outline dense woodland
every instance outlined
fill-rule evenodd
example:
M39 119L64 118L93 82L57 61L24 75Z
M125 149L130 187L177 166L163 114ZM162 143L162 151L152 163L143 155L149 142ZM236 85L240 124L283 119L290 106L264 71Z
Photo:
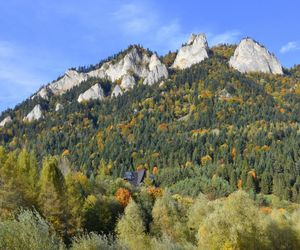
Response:
M51 96L49 100L29 99L19 105L13 110L8 110L3 113L0 120L9 114L13 119L13 123L0 130L0 249L52 249L291 249L300 249L300 220L299 216L300 190L300 73L299 66L286 70L283 76L260 74L242 74L230 68L227 63L234 50L235 46L223 45L211 49L211 57L186 70L170 72L170 78L153 86L145 86L140 83L132 90L117 98L109 97L115 83L98 79L91 79L61 96ZM77 102L78 95L96 83L100 83L107 97L105 101L92 101L81 104ZM126 170L147 169L147 176L142 186L134 187L122 179ZM45 112L45 119L34 123L22 122L23 118L39 102ZM174 53L170 53L161 59L169 66L174 60ZM58 112L54 112L56 103L60 103L65 107ZM83 73L100 65L80 68ZM112 58L123 57L124 52Z

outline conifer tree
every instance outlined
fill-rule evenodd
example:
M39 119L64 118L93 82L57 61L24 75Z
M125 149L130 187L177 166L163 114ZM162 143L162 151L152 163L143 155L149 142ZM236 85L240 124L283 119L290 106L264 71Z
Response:
M40 192L38 197L39 201L39 205L42 212L49 222L53 224L55 228L64 238L67 234L67 222L68 216L66 206L66 200L64 194L65 184L64 179L58 167L58 162L57 158L53 157L49 157L44 159L41 173L39 183Z
M125 214L123 216L119 221L117 225L116 231L120 241L132 250L149 249L149 241L148 237L145 232L146 230L139 206L131 199L128 205L125 210Z

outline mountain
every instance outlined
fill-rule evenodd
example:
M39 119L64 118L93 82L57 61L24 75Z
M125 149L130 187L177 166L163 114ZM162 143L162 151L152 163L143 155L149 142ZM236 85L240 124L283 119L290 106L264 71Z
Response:
M39 246L31 249L62 249L62 239L68 249L96 248L121 249L125 246L129 249L196 249L281 249L281 245L299 249L300 173L300 73L299 66L284 70L279 61L263 45L247 37L237 45L225 44L209 47L204 34L193 35L177 50L161 56L140 46L134 45L119 53L88 67L70 68L64 75L40 88L36 93L14 108L3 112L0 119L0 248L13 249L37 241Z
M131 49L130 47L124 57L119 60L114 60L108 61L102 64L101 67L85 72L79 72L72 69L67 71L62 77L43 88L33 97L38 96L44 99L48 99L48 93L51 93L55 95L61 95L90 78L108 79L113 82L117 80L121 80L121 87L125 90L132 88L136 83L135 77L144 79L144 84L152 85L163 78L168 78L168 72L166 67L161 63L156 54L150 53L137 46L133 46Z
M180 48L178 52L172 67L173 68L183 69L191 67L191 66L200 62L207 58L208 58L208 52L209 50L208 45L205 34L198 34L200 35L191 34L191 35L188 41L185 45Z
M154 52L135 45L93 66L69 69L63 76L43 87L35 94L13 109L2 113L0 121L0 143L12 151L24 147L37 153L38 162L48 155L60 155L66 151L70 152L67 157L72 167L89 175L96 174L101 160L112 161L112 176L121 177L125 171L140 166L147 168L157 165L161 168L161 176L184 166L204 166L206 161L212 164L210 172L205 174L209 180L214 174L220 177L227 193L233 169L238 178L245 178L245 172L255 170L259 177L256 181L257 191L261 190L262 175L278 176L289 168L296 169L299 154L294 151L298 149L300 113L298 67L283 70L277 59L264 47L250 38L243 39L239 45L220 45L209 48L204 34L191 36L179 50L160 57ZM177 177L173 184L163 177L158 182L163 186L171 186L178 191L183 182L184 175ZM297 178L295 173L292 182L281 182L282 190L296 188ZM294 199L298 199L295 191ZM213 185L210 180L208 186ZM287 195L279 192L281 196Z
M272 54L265 48L257 42L250 38L247 38L242 40L236 49L234 55L230 59L229 64L234 68L243 73L248 72L246 73L253 72L258 72L274 74L283 74L282 66L276 57Z

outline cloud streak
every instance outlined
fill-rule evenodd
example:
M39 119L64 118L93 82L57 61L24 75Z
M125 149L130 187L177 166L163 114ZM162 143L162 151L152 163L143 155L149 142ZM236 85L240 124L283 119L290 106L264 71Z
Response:
M295 41L290 41L292 42L289 42L280 48L280 53L284 54L292 51L299 50L300 50L300 47L299 43Z
M232 30L234 31L227 31L223 33L213 35L213 34L208 36L210 43L212 46L220 44L232 44L238 42L239 39L240 41L241 34L242 33L236 30Z
M55 60L48 52L44 53L40 51L28 48L24 48L13 42L7 41L0 41L0 110L10 107L27 98L42 85L50 81L52 77L51 71L64 60Z
M117 9L112 15L117 27L121 27L121 32L126 36L131 38L132 40L137 39L142 44L163 54L171 50L177 50L188 38L191 32L186 32L182 27L180 20L177 19L165 20L163 15L156 10L158 9L142 2L136 2L134 3L119 5ZM232 30L221 33L215 33L205 29L201 29L193 30L193 33L205 32L207 35L208 41L211 46L217 45L223 43L228 44L239 42L242 33L236 30Z

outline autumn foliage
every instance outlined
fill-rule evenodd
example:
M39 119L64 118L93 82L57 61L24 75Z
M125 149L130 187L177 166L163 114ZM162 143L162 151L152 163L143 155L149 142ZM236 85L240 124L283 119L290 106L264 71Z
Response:
M116 193L115 196L116 200L124 207L126 207L128 205L131 195L129 191L130 190L128 190L124 188L119 188Z

